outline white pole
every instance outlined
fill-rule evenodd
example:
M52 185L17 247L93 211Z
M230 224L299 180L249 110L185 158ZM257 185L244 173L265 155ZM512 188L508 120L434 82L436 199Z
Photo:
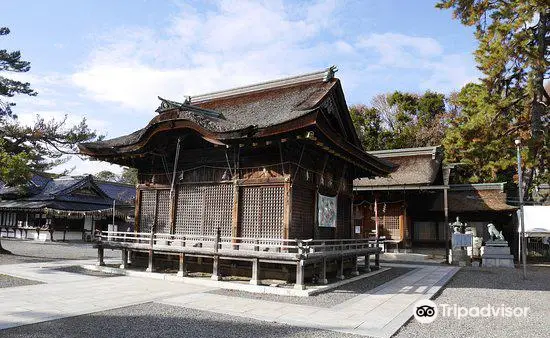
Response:
M115 221L115 213L116 201L117 200L113 199L113 203L112 218L113 229L114 229Z
M521 151L520 153L521 140L517 139L515 142L517 150L518 174L518 187L519 193L520 215L520 219L521 233L520 237L521 245L521 251L523 270L523 278L525 279L527 278L526 271L526 253L525 230L524 220L523 197L523 185L521 163Z

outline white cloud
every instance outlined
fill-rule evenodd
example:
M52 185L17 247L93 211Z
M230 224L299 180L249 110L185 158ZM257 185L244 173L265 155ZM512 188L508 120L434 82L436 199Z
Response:
M312 55L328 55L329 45L313 41L322 33L328 33L333 25L331 13L337 7L335 0L316 1L306 7L275 1L256 2L240 1L221 1L214 10L198 13L195 9L185 5L179 14L170 19L171 25L164 31L155 31L145 28L122 28L100 39L98 46L86 64L72 76L73 83L84 90L86 95L97 101L118 103L146 114L151 114L157 104L156 96L159 95L181 100L185 95L193 95L316 69L334 63L329 61L321 66ZM339 47L345 49L345 43L341 42Z
M371 65L371 69L375 69L380 73L386 72L386 76L394 80L394 75L389 75L391 70L398 70L404 73L408 71L416 73L419 89L436 91L446 93L455 90L459 90L464 84L477 80L478 74L474 64L474 60L472 54L445 54L442 45L436 40L429 37L420 37L394 33L385 33L381 34L371 34L367 36L360 37L355 46L364 51L374 51L381 57Z
M423 60L437 57L443 53L443 48L435 39L427 37L418 37L401 34L391 33L386 33L382 34L371 34L365 37L360 37L357 43L358 47L369 50L373 50L380 54L381 59L378 64L395 67L411 68L418 67Z
M470 82L478 82L479 74L476 70L473 58L471 55L466 55L453 54L449 55L446 55L436 62L427 64L429 65L433 71L429 77L420 81L419 86L424 89L431 89L447 93L453 91L458 91L466 84Z

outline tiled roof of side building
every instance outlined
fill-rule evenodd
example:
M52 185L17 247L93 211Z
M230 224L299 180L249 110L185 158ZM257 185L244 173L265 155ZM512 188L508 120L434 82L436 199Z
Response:
M96 181L97 184L103 192L111 198L121 202L128 204L133 204L134 200L136 196L136 188L131 185L121 183L101 181Z

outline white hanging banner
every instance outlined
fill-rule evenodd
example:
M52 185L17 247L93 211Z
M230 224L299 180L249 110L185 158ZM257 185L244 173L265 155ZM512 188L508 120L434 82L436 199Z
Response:
M318 194L318 219L319 227L331 227L336 228L337 208L337 197L331 197Z

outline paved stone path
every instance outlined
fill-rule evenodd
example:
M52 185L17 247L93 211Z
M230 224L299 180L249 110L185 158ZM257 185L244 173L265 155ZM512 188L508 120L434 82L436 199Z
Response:
M81 264L90 264L91 261L61 261L45 263L32 263L0 266L0 273L43 282L48 284L15 287L6 289L0 292L0 329L89 313L149 302L154 302L213 312L305 327L309 327L379 337L390 337L411 317L413 304L418 300L432 297L459 269L453 267L417 265L415 270L365 293L330 308L326 308L205 293L213 288L209 287L154 279L123 276L112 278L101 278L56 270L52 268ZM412 266L394 264L392 266Z

